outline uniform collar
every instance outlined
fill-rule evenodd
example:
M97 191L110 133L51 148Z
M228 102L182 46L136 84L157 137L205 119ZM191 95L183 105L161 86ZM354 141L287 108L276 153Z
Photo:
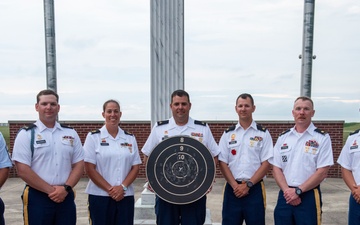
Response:
M314 133L316 128L314 124L311 122L307 129L303 132L303 134L306 133L308 133L312 136ZM296 129L295 131L295 126L291 128L291 132L293 133L297 133Z
M257 128L256 122L253 120L249 127L250 128L252 128L256 130ZM246 130L240 125L240 121L238 121L237 126L236 124L235 130L240 129Z
M112 137L108 132L107 128L106 130L106 125L104 125L104 126L100 128L100 136L101 138L105 138ZM116 137L114 138L117 139L119 138L126 139L125 137L125 133L119 126L118 128L118 132Z
M172 116L169 120L169 130L173 129L177 127L179 127L175 122L174 118ZM190 116L189 119L187 123L188 124L186 124L183 126L182 127L195 128L195 124L193 119Z
M44 125L41 121L42 120L38 120L34 123L39 130L41 132L42 132L47 129L54 129L52 130L58 129L62 130L63 129L59 123L57 122L55 122L55 124L54 128L49 128Z

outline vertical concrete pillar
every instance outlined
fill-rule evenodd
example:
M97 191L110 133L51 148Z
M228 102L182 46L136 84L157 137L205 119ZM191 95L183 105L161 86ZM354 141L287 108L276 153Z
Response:
M184 0L151 0L150 8L151 6L151 54L151 121L152 127L157 121L169 118L171 114L169 106L171 93L175 90L180 89L184 89Z

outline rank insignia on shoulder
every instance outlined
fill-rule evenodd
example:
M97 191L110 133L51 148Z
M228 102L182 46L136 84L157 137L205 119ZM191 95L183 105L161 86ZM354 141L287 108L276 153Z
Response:
M63 124L61 124L59 125L63 128L71 129L75 129L71 127Z
M259 124L257 124L257 129L261 131L266 132L267 128L264 127Z
M170 123L169 122L169 120L166 120L162 121L158 121L157 124L159 126L166 124Z
M133 134L124 130L124 132L126 135L135 136Z
M359 130L354 130L356 131L352 132L349 134L350 136L356 134L360 132L360 129L357 129Z
M237 126L233 125L229 127L225 130L225 133L227 133L231 131L235 130L236 127Z
M284 131L278 136L281 136L291 131L289 130L291 129L289 129Z
M317 128L317 129L314 130L314 131L323 135L325 135L327 132L323 130Z
M24 126L20 129L23 129L27 131L32 129L36 127L36 125L34 124L29 124Z
M206 122L195 120L194 119L194 124L205 126L206 126Z
M92 134L100 133L100 130L99 129L91 131L91 135Z

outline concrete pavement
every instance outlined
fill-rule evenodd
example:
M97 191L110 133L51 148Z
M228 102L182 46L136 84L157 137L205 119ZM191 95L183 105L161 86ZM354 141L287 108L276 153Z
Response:
M348 200L350 192L342 179L336 178L327 178L321 185L323 205L323 225L346 225L347 223ZM9 178L0 191L0 195L6 205L5 214L6 225L23 225L21 194L25 185L20 178ZM210 210L213 224L221 224L221 218L222 198L223 188L225 181L224 179L217 179L212 191L208 194L207 201L207 206ZM77 218L77 225L88 225L87 199L87 196L84 192L88 180L84 177L75 188L76 190ZM273 224L273 213L276 203L279 188L278 187L273 178L266 178L265 182L267 197L267 201L266 218L267 224ZM142 191L145 180L143 179L137 179L135 182L135 201L139 198Z

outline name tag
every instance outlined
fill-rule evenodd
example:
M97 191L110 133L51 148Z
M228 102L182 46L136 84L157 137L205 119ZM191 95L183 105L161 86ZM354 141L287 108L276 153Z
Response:
M235 140L233 140L229 142L229 145L232 145L237 143L237 141Z
M45 144L46 142L46 140L38 140L37 139L36 144Z

